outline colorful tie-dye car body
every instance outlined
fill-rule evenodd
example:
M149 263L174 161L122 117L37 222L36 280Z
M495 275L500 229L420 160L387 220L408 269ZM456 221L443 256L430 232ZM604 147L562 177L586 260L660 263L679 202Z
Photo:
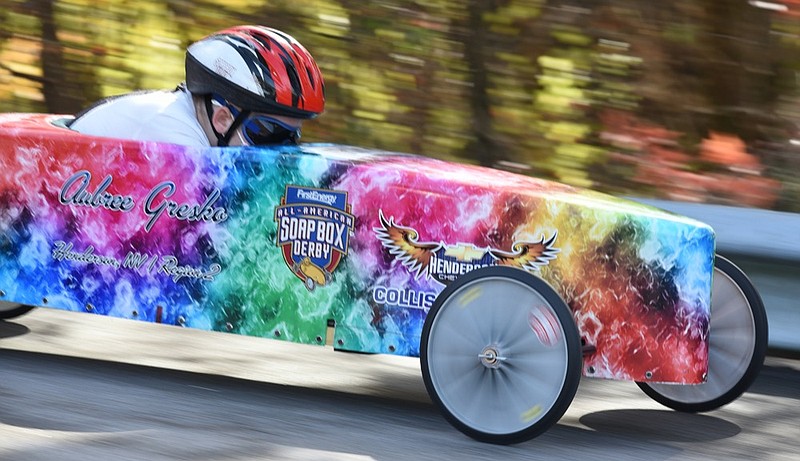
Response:
M714 232L705 224L643 205L560 184L494 170L406 155L333 145L313 145L267 148L192 149L174 145L92 137L69 131L63 117L34 114L0 115L0 296L0 317L12 318L40 306L311 344L332 343L334 349L420 357L425 386L447 419L468 435L487 442L514 443L538 435L560 419L575 394L580 375L634 381L660 403L685 411L710 410L736 399L752 382L764 358L767 332L763 305L748 279L731 263L715 255Z

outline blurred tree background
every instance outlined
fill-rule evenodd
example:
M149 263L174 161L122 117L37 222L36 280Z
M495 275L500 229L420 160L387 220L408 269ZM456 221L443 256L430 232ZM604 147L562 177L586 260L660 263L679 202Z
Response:
M502 168L612 193L800 212L800 73L800 0L675 0L667 2L636 2L621 0L387 0L366 2L359 0L0 0L0 112L74 113L101 97L146 88L170 88L182 81L184 48L204 35L232 25L254 23L279 28L297 37L316 57L326 79L327 104L324 116L306 125L303 139L402 151Z

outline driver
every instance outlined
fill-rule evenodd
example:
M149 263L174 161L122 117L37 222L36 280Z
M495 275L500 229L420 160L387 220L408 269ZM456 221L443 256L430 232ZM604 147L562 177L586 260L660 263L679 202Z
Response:
M165 142L197 147L290 144L298 143L303 122L319 115L324 110L324 84L320 70L309 52L290 35L268 27L247 25L229 28L210 35L190 45L187 50L185 63L186 81L172 91L142 91L103 99L77 115L70 125L71 129L86 134L143 141Z

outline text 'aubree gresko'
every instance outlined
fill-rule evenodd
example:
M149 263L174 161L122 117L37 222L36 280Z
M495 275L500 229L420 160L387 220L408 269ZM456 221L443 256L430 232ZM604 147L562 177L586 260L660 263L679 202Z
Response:
M149 232L160 217L165 216L169 218L184 221L202 221L218 223L224 221L228 218L227 210L223 207L215 207L216 202L220 199L221 192L215 188L209 193L201 203L180 203L174 200L170 200L177 188L174 182L164 181L150 189L144 200L142 210L148 218L144 229ZM115 194L109 192L113 179L112 175L107 175L94 190L90 190L91 174L88 170L81 170L69 177L62 186L59 195L59 202L64 205L97 208L104 208L110 211L121 212L129 212L135 208L136 202L135 198L129 195Z

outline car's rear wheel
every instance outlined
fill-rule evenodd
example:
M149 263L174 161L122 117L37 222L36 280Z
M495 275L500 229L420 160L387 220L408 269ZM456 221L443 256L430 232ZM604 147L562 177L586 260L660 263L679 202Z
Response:
M692 385L645 383L637 383L645 393L659 403L676 410L686 412L701 412L713 410L729 403L741 396L754 381L763 364L768 344L768 329L766 312L762 301L755 288L743 271L728 260L717 254L712 289L710 326L709 331L709 359L707 380L704 384Z
M541 434L557 422L573 400L580 380L582 359L578 332L567 305L547 283L527 272L507 267L489 267L470 272L446 288L438 297L426 318L421 340L421 364L424 381L430 396L449 422L464 433L480 441L501 444L522 442Z

